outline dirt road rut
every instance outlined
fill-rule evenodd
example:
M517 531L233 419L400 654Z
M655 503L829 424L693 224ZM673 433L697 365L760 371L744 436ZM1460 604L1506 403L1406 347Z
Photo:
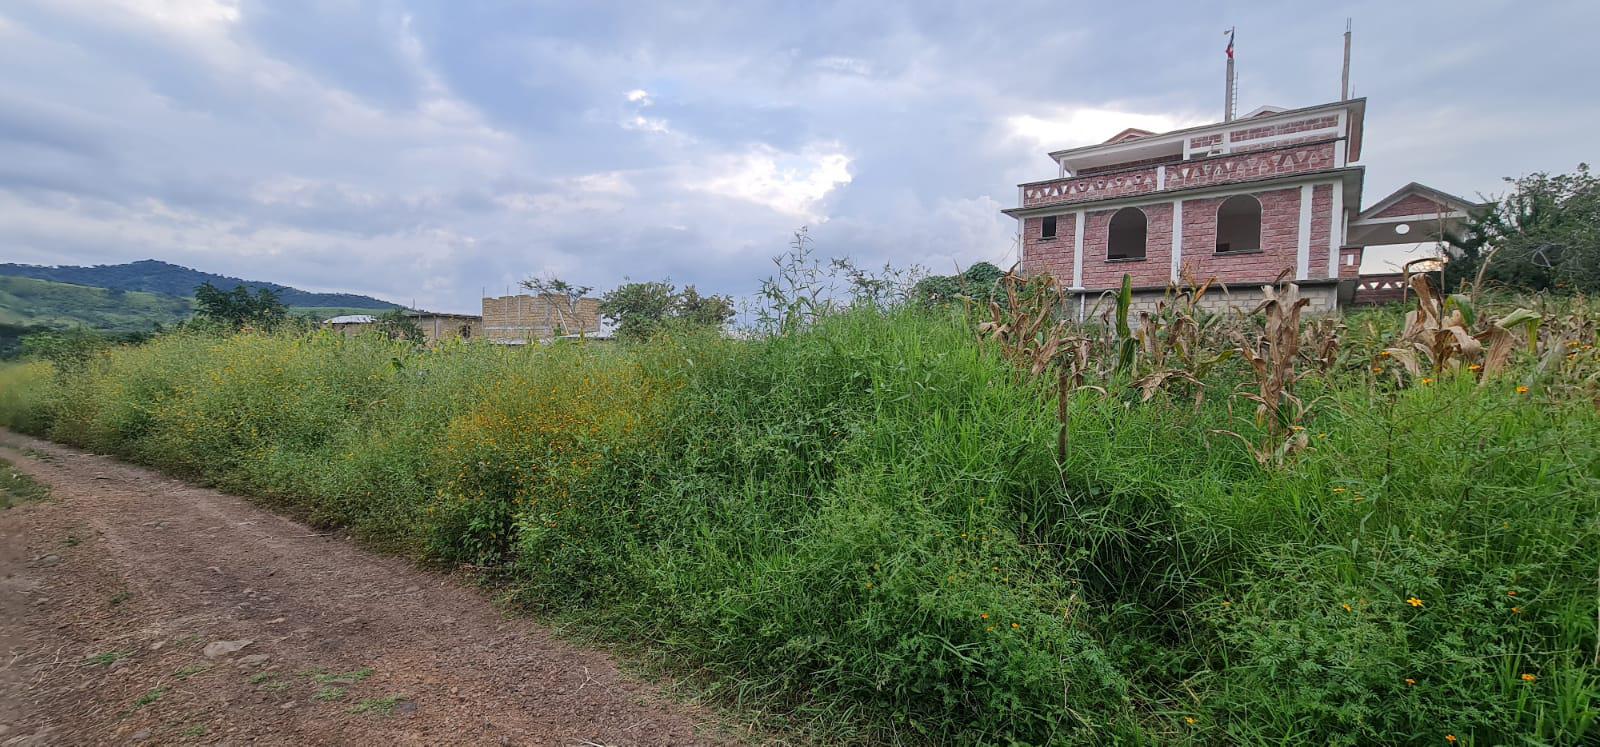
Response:
M0 434L0 455L53 490L50 501L0 511L0 746L46 744L369 744L662 745L723 744L732 741L702 708L664 699L656 689L620 673L610 657L566 643L531 622L505 617L477 590L392 557L379 556L224 494L188 485L144 469L14 434Z

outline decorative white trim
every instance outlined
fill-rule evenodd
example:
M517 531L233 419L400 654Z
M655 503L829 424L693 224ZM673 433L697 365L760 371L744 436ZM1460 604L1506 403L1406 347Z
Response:
M1339 273L1338 265L1340 248L1343 243L1342 229L1344 208L1343 203L1343 195L1338 183L1330 183L1331 196L1332 200L1329 230L1329 250L1327 266L1328 278L1337 278Z
M1335 145L1335 168L1341 168L1347 166L1347 157L1349 148L1347 110L1341 109L1337 115L1337 126L1339 141Z
M1307 184L1302 186L1297 239L1297 253L1296 278L1300 280L1309 279L1312 214L1312 204L1315 185Z
M1072 284L1072 288L1083 288L1083 248L1085 227L1086 211L1080 210L1075 213L1074 222L1075 226L1074 235L1074 258Z
M1156 173L1157 184L1156 189L1158 191L1163 191L1165 188L1166 172L1166 168L1164 164L1157 166Z
M1180 198L1172 201L1171 279L1172 283L1177 283L1180 278L1183 234L1183 219L1182 212L1184 200Z
M1395 216L1380 218L1373 218L1359 219L1350 224L1358 227L1363 226L1396 223L1408 223L1442 219L1469 218L1468 214L1462 211L1449 211L1451 212L1418 214L1403 216Z
M1183 199L1190 200L1205 197L1228 196L1235 194L1258 194L1262 192L1289 189L1308 183L1325 183L1329 176L1328 171L1319 171L1286 175L1248 182L1230 182L1193 188L1187 188L1182 191ZM1052 203L1048 205L1010 209L1009 216L1024 211L1028 217L1038 217L1048 215L1065 215L1081 210L1104 211L1130 206L1140 207L1170 202L1172 198L1153 192L1134 195L1077 202Z

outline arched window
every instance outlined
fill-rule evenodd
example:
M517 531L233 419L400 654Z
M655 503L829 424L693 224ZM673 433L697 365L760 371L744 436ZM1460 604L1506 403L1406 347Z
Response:
M1262 207L1258 199L1250 195L1233 195L1219 205L1217 217L1216 253L1261 251Z
M1127 259L1144 259L1146 255L1147 223L1146 215L1140 208L1128 207L1117 211L1110 220L1108 230L1108 260Z

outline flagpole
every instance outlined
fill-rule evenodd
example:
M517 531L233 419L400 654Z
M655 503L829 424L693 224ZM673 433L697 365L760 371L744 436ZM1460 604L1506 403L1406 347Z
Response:
M1235 114L1235 65L1233 44L1234 40L1235 27L1231 27L1227 32L1230 38L1227 50L1225 103L1224 122L1233 121Z

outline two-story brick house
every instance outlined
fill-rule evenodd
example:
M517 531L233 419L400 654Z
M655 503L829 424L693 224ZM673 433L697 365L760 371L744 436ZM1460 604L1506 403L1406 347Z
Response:
M1119 287L1124 274L1131 276L1139 305L1150 305L1185 274L1199 281L1214 277L1228 287L1207 300L1218 305L1249 306L1260 298L1259 287L1287 273L1317 310L1331 310L1351 301L1365 245L1416 242L1455 226L1476 205L1413 183L1365 213L1359 213L1364 173L1360 160L1366 100L1359 98L1292 110L1267 106L1235 120L1161 134L1129 129L1100 144L1049 153L1058 170L1057 178L1019 185L1019 207L1003 211L1019 221L1023 273L1052 273L1073 294L1080 315L1105 291ZM1383 232L1383 226L1419 227L1418 231ZM1364 245L1348 243L1353 231L1363 232Z

